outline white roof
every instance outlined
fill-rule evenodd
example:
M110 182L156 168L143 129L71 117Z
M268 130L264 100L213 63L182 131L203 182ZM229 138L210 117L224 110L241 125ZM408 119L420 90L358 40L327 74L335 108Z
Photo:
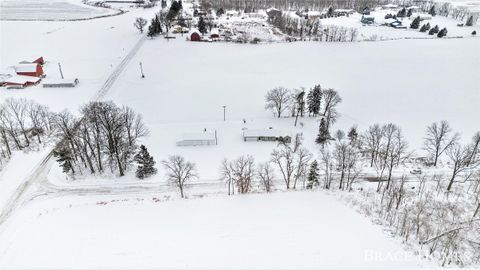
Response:
M28 82L32 83L36 83L40 81L40 78L31 76L18 75L14 75L12 76L3 80L3 81L7 83L8 83L24 84Z
M219 29L218 28L214 28L211 30L211 34L214 34L219 35Z
M67 78L63 79L45 79L43 84L75 84L77 79L75 78Z
M34 64L22 64L14 66L15 71L18 72L36 72L37 66L39 64L35 63L32 63Z
M307 14L309 16L320 16L321 14L321 12L319 11L308 11Z
M420 7L416 6L409 6L411 7L407 7L407 9L420 9Z
M391 4L385 4L387 5L383 5L383 7L388 8L397 8L398 6L399 5Z
M354 10L350 9L335 9L334 12L351 12Z
M197 133L187 133L183 134L180 141L210 141L215 140L215 133L211 132L201 132Z
M244 130L244 137L283 137L288 136L288 134L282 131L273 129L254 130L246 129L248 130Z

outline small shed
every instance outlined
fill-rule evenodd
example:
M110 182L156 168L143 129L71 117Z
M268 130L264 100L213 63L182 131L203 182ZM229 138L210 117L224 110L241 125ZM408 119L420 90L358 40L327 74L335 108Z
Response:
M43 87L46 88L58 88L75 87L79 82L80 81L76 78L74 79L65 79L53 80L49 80L43 83Z
M15 71L17 75L31 76L36 77L41 77L43 74L43 69L41 65L37 63L33 63L29 64L21 64L14 66Z
M214 132L209 132L189 133L183 134L180 140L179 139L176 143L177 146L198 146L213 145L217 145L217 136L216 131Z
M201 41L201 37L199 33L198 32L195 32L191 33L190 37L190 41Z
M266 129L252 130L248 129L244 130L243 135L244 142L245 141L277 141L289 143L291 142L291 136L284 132L269 128L271 129Z

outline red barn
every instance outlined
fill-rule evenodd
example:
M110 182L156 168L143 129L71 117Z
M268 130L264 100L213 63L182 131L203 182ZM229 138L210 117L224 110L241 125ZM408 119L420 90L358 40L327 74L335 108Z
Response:
M37 63L34 63L30 64L21 64L14 67L15 71L17 75L31 76L36 77L41 77L43 74L43 69L41 65Z
M193 32L191 35L190 40L193 41L201 41L201 37L200 36L197 32Z
M37 77L25 76L14 76L4 79L3 84L8 87L9 86L18 86L25 87L35 85L39 83L41 79Z
M43 57L39 57L39 58L32 62L33 63L37 63L41 65L44 65L45 61L44 61Z

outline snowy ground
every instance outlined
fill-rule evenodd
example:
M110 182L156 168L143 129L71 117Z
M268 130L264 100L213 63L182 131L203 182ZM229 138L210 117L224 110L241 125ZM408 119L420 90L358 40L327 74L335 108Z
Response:
M265 195L253 195L228 198L210 198L198 200L179 200L154 203L150 201L133 200L99 205L93 200L74 197L67 197L38 202L23 209L0 236L0 268L90 268L94 267L111 268L273 268L383 269L394 267L398 269L410 269L428 266L425 261L420 262L418 257L404 250L399 242L387 238L379 228L332 197L316 192L296 192ZM83 205L71 206L72 201L84 201Z
M0 20L29 20L33 21L46 20L60 21L65 20L80 20L94 18L111 15L120 13L118 10L90 6L83 4L81 0L0 0Z
M480 113L480 78L474 73L480 69L480 39L475 38L346 43L304 43L249 45L217 43L190 43L178 35L176 40L167 41L162 38L146 41L112 88L106 98L132 107L143 115L152 134L144 141L158 162L172 154L180 154L197 164L202 182L217 181L220 160L246 154L255 155L256 161L266 161L275 143L244 143L241 138L242 128L274 128L292 132L304 132L306 146L316 155L318 148L312 144L318 125L317 119L302 119L304 127L293 128L293 119L276 119L263 108L265 92L276 86L295 88L302 86L311 87L317 83L337 89L344 100L338 109L342 115L335 127L345 129L356 123L361 130L374 123L394 122L402 127L413 149L419 150L426 126L432 122L445 119L468 140L479 125L472 124ZM301 193L262 195L234 198L213 198L191 201L175 201L156 204L134 203L136 196L151 201L144 193L130 196L128 202L96 206L96 202L124 199L120 194L130 186L153 193L165 194L163 171L145 183L136 184L131 176L119 179L93 177L71 182L54 167L50 172L47 194L51 185L67 189L59 198L40 197L11 217L5 227L0 228L0 267L121 267L135 266L182 267L298 267L335 267L340 260L344 267L383 268L393 265L388 256L401 256L398 269L419 267L418 261L366 220L334 200L319 193ZM1 21L0 26L0 68L7 71L18 62L43 56L47 62L45 68L48 78L58 78L57 63L61 63L66 77L80 79L79 87L70 89L47 89L40 86L11 91L0 87L0 102L6 97L25 97L50 106L56 112L67 108L76 113L79 106L93 98L105 80L142 37L132 26L135 16L150 18L157 9L132 9L127 14L90 21L68 22L21 22ZM0 175L0 203L19 186L42 156L28 155L29 161L17 154ZM177 148L175 141L183 132L197 132L205 129L218 131L219 146ZM387 259L368 261L364 251L385 252ZM140 79L139 61L145 69L146 79ZM223 105L227 105L227 121L223 121ZM89 188L103 191L95 195L88 194ZM190 252L191 256L178 256L175 252ZM348 254L350 260L340 259L339 255ZM232 211L238 211L238 215L232 219ZM408 31L385 28L389 31ZM118 183L121 188L112 192ZM176 194L170 189L167 194ZM253 228L260 228L253 234Z

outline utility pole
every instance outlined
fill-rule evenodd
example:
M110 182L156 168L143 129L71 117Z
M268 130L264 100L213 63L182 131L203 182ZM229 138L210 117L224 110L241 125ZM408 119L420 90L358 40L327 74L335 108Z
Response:
M62 79L64 79L63 73L61 68L61 64L59 62L58 65L60 73Z
M226 121L226 106L225 105L221 107L223 107L223 120Z
M145 76L143 70L142 62L139 62L141 74L141 78L145 78Z

